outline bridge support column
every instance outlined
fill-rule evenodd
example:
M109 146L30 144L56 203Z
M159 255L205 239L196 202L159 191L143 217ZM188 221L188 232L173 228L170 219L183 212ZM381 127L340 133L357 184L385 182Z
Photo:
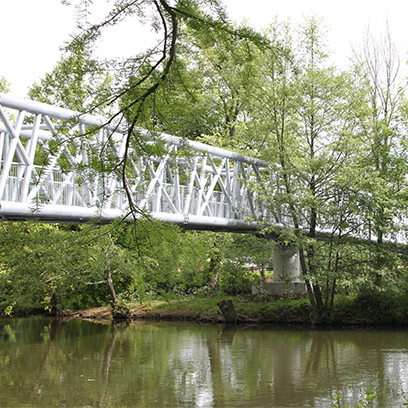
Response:
M274 272L274 283L295 283L299 282L300 274L300 265L299 252L297 247L290 245L287 246L279 245L275 248L273 256L274 266L273 270Z
M306 284L300 280L301 269L299 252L298 248L292 245L277 245L274 251L273 259L274 263L274 277L273 282L262 282L258 288L255 284L252 288L252 293L255 294L261 292L273 295L281 295L286 293L299 294L304 294L306 291Z

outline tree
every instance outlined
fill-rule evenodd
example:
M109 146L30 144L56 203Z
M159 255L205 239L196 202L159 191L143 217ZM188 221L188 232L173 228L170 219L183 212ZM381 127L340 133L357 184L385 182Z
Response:
M102 22L90 25L79 25L80 32L68 46L68 50L75 54L77 50L88 49L101 35L106 28L119 23L129 16L134 15L140 16L143 22L150 18L153 29L162 35L161 39L156 46L139 55L134 56L123 61L116 61L115 84L112 95L106 103L113 108L119 107L110 117L107 121L123 126L126 130L126 143L123 159L120 164L123 186L132 210L135 214L141 212L133 205L132 194L128 186L127 179L129 159L129 151L131 144L136 145L140 140L138 126L150 128L152 113L151 108L154 104L158 91L169 81L170 73L178 58L179 52L178 44L183 24L193 31L201 32L214 30L237 39L246 37L261 40L260 36L248 29L235 29L230 26L224 11L219 2L214 0L198 1L176 1L174 4L165 0L148 0L138 1L124 0L116 3ZM86 9L88 2L84 1L79 4Z
M76 230L50 224L26 223L2 223L0 234L0 304L4 310L42 308L56 313L60 308L83 308L111 304L114 308L120 304L120 299L126 300L126 293L137 291L138 280L134 265L133 255L117 246L111 232L112 226L97 228L86 226Z
M182 26L179 44L179 52L168 75L168 81L162 85L150 102L147 111L146 122L152 129L193 139L199 139L222 146L240 148L240 142L237 138L236 127L240 125L244 113L248 108L251 83L256 77L255 48L263 44L254 45L248 38L235 38L219 30L211 28L202 31L194 30L187 26ZM132 90L123 98L127 101L131 100L137 90ZM130 83L134 83L138 78L131 78Z
M257 236L256 234L234 234L231 241L228 245L227 250L227 256L232 263L242 266L248 269L253 268L259 271L259 274L262 281L265 281L266 277L265 273L268 267L271 267L272 263L273 254L276 244L273 240L268 240L261 236Z
M349 74L340 72L334 67L326 65L327 55L324 48L322 26L316 17L311 16L301 25L297 51L296 43L292 42L288 25L273 27L269 32L272 44L278 42L288 51L282 56L267 54L261 69L261 81L256 96L257 102L254 114L255 126L264 130L265 137L262 143L265 158L278 165L279 181L275 191L265 191L265 198L270 202L270 211L284 225L284 229L275 231L280 237L281 242L295 244L299 249L302 272L316 319L321 320L324 316L325 310L330 307L335 289L342 251L340 246L362 222L354 213L358 206L353 188L358 167L354 164L362 146L358 134L360 130L358 116L363 96L353 85L353 77ZM323 231L328 235L325 243L317 239ZM326 297L322 292L326 284Z
M52 71L48 73L41 79L39 83L34 83L28 92L28 96L32 99L42 102L80 112L90 112L96 114L107 114L106 102L109 98L113 80L113 77L108 73L106 65L93 57L91 48L85 46L81 48L79 46L72 52L67 52L55 66Z
M80 26L81 31L68 46L69 57L61 61L55 72L44 80L43 87L61 100L65 99L70 106L93 111L104 104L112 109L108 122L126 128L126 146L123 160L110 166L119 169L133 214L141 211L133 205L127 179L132 173L129 163L130 147L139 147L140 153L149 153L151 148L143 143L138 132L139 125L155 131L181 132L182 136L196 138L204 131L208 133L206 139L236 149L251 149L251 153L269 161L279 177L277 183L261 194L269 203L269 210L285 227L277 230L267 225L266 230L272 230L284 244L295 244L299 249L303 274L316 317L319 321L332 303L338 279L352 269L350 265L370 263L371 250L353 251L349 243L358 230L363 230L369 239L373 230L380 244L396 215L401 215L406 199L405 140L399 136L403 122L397 120L397 112L404 113L402 94L394 89L392 58L386 57L386 85L381 85L376 64L361 63L358 72L342 72L328 64L321 23L314 17L308 18L300 30L299 39L293 40L290 25L274 23L265 38L244 27L234 28L229 25L224 12L217 2L149 0L136 1L124 0L116 3L102 23ZM78 72L77 81L87 80L94 66L104 79L104 66L88 60L94 43L105 29L136 13L144 22L147 14L152 19L154 29L163 34L161 43L139 55L114 64L116 71L114 83L102 99L88 103L89 88L77 98L72 92L72 84L64 88L64 92L47 87L61 80L61 73ZM146 250L144 262L149 260L151 275L160 270L165 261ZM215 244L210 269L214 278L218 277L221 260L219 248ZM156 143L157 154L165 150L160 143ZM172 283L177 283L178 276L170 274ZM168 248L159 244L165 255Z
M397 50L392 40L390 31L387 23L384 35L377 41L368 30L361 53L354 51L356 64L355 68L360 74L360 86L366 90L365 108L367 112L361 123L363 130L363 136L367 147L366 154L361 160L360 166L365 169L361 190L366 192L366 196L361 198L361 205L364 211L369 238L374 238L379 244L383 244L385 235L393 236L400 231L402 222L406 216L407 200L407 176L408 170L407 159L408 155L406 126L404 120L406 105L406 99L405 95L406 85L401 79L400 67L401 63ZM375 275L378 284L384 259L377 256L377 271Z
M257 59L258 53L263 51L268 40L254 42L247 38L237 39L217 31L203 32L194 32L190 30L184 39L187 49L186 56L189 66L188 74L192 74L199 79L200 87L197 97L198 104L202 109L200 120L205 127L202 139L210 143L215 143L219 146L239 150L247 149L247 143L240 136L242 132L238 131L236 127L241 127L245 122L246 112L250 111L251 91L257 78Z

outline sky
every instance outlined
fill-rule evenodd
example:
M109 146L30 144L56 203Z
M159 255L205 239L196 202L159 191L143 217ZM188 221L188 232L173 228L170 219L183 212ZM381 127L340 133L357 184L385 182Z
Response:
M397 0L344 0L340 1L320 0L224 0L228 13L232 20L240 22L245 18L255 29L267 28L276 15L282 20L289 18L295 24L301 22L304 15L314 14L322 18L325 25L329 28L328 43L333 54L333 61L342 68L346 68L353 47L358 49L361 44L368 26L375 37L384 33L387 20L394 40L404 62L408 51L408 2ZM0 76L4 76L10 84L12 94L25 97L29 87L51 70L60 58L62 45L68 41L75 28L75 8L62 5L60 0L0 0ZM108 39L99 44L98 52L102 58L123 57L133 49L142 50L151 34L146 26L142 27L134 21L111 30ZM94 0L95 14L101 16L110 4L108 0Z

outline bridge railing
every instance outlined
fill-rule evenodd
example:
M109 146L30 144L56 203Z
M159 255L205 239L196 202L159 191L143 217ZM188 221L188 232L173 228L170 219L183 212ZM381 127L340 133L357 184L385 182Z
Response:
M85 222L91 219L107 222L129 213L129 198L137 208L165 221L178 222L186 227L233 230L255 228L248 218L253 220L266 215L266 211L251 184L272 181L270 165L260 160L219 148L165 134L156 134L139 128L133 138L137 141L128 152L126 177L120 171L125 152L126 130L107 122L104 118L95 117L33 101L0 94L0 188L1 216L5 219L15 220L31 218L47 221ZM125 194L124 182L131 194Z

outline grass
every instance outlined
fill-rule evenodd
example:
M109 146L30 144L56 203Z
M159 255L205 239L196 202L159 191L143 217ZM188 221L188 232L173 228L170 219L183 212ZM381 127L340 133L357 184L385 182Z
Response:
M217 304L221 299L232 299L238 318L238 322L249 323L311 323L311 309L306 299L295 300L289 299L284 299L276 301L262 302L257 301L249 297L238 297L225 296L221 297L190 297L183 299L167 301L157 301L147 302L142 305L131 307L132 318L139 318L160 320L187 320L211 322L217 323L224 321Z
M290 299L282 299L274 301L258 301L249 296L241 296L237 297L227 296L217 297L187 297L183 299L171 300L160 300L148 301L141 304L134 305L130 305L131 319L161 320L196 321L215 323L222 323L224 320L217 303L223 299L232 299L238 317L237 322L246 323L296 323L311 324L311 309L307 300L303 299L296 300ZM87 310L77 311L69 311L65 313L68 317L72 317L86 319L92 319L105 320L109 313L109 307L101 307Z

